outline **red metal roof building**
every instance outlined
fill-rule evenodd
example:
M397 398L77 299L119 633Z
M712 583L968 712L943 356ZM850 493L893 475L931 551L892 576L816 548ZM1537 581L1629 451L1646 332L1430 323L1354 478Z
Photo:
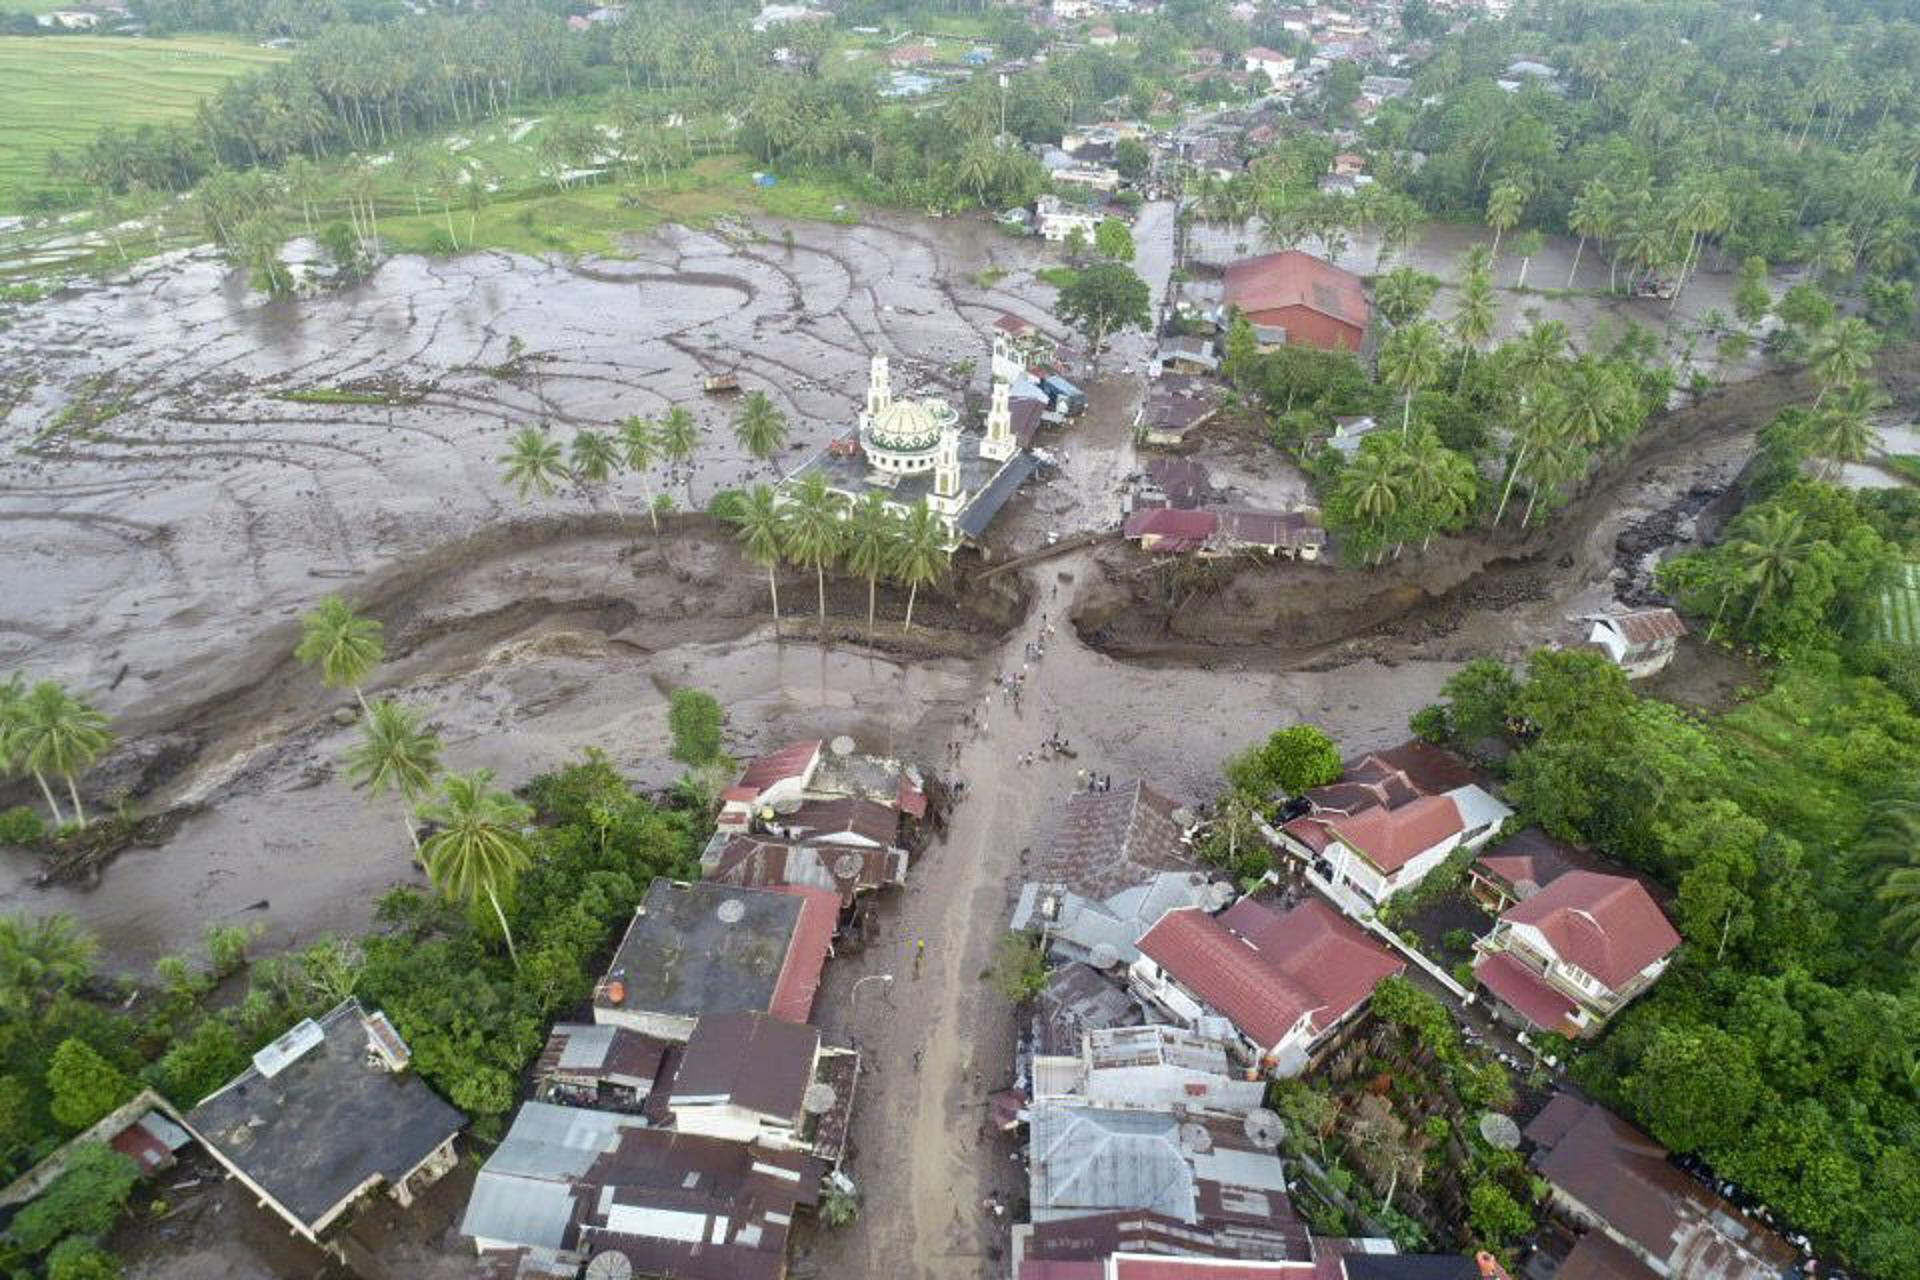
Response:
M1297 1071L1313 1043L1360 1008L1381 980L1404 969L1403 963L1318 899L1310 900L1284 914L1245 898L1217 919L1194 907L1169 911L1139 942L1141 958L1129 972L1136 992L1189 1025L1209 1011L1228 1018L1256 1053Z
M1478 947L1481 954L1475 965L1476 978L1507 1007L1537 1028L1573 1036L1589 1036L1660 976L1681 939L1650 894L1635 879L1576 869L1558 876L1544 889L1509 908Z
M1284 329L1288 342L1330 350L1361 351L1369 332L1372 311L1363 282L1350 272L1296 249L1240 261L1226 268L1224 300L1229 307L1238 307L1255 326Z
M776 1017L799 1023L809 1022L824 967L838 923L839 901L837 894L825 890L783 885L775 891L799 897L802 901L801 911L776 983L768 1011Z

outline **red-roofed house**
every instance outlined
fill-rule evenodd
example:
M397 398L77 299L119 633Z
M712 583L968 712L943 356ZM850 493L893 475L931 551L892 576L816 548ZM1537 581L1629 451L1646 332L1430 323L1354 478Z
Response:
M1144 552L1187 553L1201 551L1217 533L1219 518L1216 512L1165 508L1154 508L1131 513L1124 524L1123 535L1128 540L1137 541Z
M821 759L823 742L817 739L792 743L750 762L737 782L722 793L722 808L717 823L718 830L743 831L748 829L757 810L803 799Z
M1593 1036L1606 1021L1659 977L1681 940L1647 890L1633 879L1577 869L1561 875L1541 891L1511 907L1477 945L1476 976L1506 1009L1538 1029L1576 1037Z
M1226 268L1223 296L1225 306L1239 308L1254 326L1285 331L1287 342L1330 350L1360 351L1365 343L1371 321L1371 306L1360 278L1326 261L1297 249L1247 259Z
M1266 47L1257 46L1247 50L1244 56L1244 69L1248 75L1258 72L1266 74L1270 80L1276 83L1293 72L1295 68L1295 61L1292 57Z
M775 1017L798 1023L810 1021L815 997L838 924L839 895L827 890L795 886L780 886L774 891L801 897L801 912L777 980L768 1011Z
M1312 899L1282 915L1248 898L1216 918L1195 907L1169 911L1139 941L1140 958L1129 969L1130 986L1140 996L1190 1028L1211 1015L1231 1021L1249 1058L1284 1077L1304 1070L1314 1045L1363 1006L1380 979L1404 969L1404 964L1323 903Z
M1349 884L1376 905L1419 882L1461 844L1470 827L1455 793L1419 796L1393 808L1372 804L1350 814L1324 813L1293 819L1281 828L1283 841L1328 864L1331 880Z

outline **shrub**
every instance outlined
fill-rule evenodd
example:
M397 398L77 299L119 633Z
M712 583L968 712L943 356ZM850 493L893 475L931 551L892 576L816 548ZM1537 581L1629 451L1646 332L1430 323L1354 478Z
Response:
M117 1280L121 1273L118 1259L82 1236L74 1236L60 1242L48 1256L47 1280Z
M1458 952L1468 952L1472 950L1475 938L1472 932L1464 928L1454 928L1446 931L1443 937L1443 944L1450 950Z
M208 928L203 939L212 975L216 980L227 977L245 967L249 945L261 935L259 926L252 927L215 925Z
M718 758L722 750L721 733L723 714L720 704L711 694L691 688L678 688L670 693L669 724L672 742L669 754L675 760L692 767L704 766Z
M86 1143L76 1150L66 1171L15 1217L9 1231L13 1240L29 1253L41 1253L70 1235L96 1236L110 1228L140 1175L137 1166L129 1159L102 1143Z
M1045 987L1047 973L1044 952L1037 936L1024 933L1007 933L997 942L990 978L996 988L1010 1000L1018 1002L1031 998Z
M49 1062L47 1084L51 1094L50 1109L54 1119L69 1129L77 1131L92 1125L131 1097L135 1091L131 1082L86 1042L69 1037L56 1048Z
M0 845L10 845L24 847L36 845L44 838L46 831L45 822L37 812L28 806L21 805L0 813Z

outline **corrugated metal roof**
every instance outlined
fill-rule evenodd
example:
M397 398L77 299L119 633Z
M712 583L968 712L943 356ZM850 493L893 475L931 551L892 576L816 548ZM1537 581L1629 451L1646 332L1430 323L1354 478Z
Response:
M555 1027L555 1032L565 1031L565 1040L557 1064L562 1069L591 1069L603 1066L614 1039L615 1027L596 1024L569 1024L563 1028Z
M495 1173L541 1179L572 1179L584 1174L601 1154L615 1147L620 1130L646 1124L642 1117L530 1101L522 1107L506 1137L487 1162L486 1169Z
M1038 462L1030 454L1020 453L1008 461L996 474L983 491L972 500L956 521L957 529L967 537L977 537L982 534L1002 507L1037 468Z
M490 1241L507 1241L539 1248L559 1249L564 1246L575 1208L570 1182L540 1180L483 1169L476 1179L461 1226L463 1235Z

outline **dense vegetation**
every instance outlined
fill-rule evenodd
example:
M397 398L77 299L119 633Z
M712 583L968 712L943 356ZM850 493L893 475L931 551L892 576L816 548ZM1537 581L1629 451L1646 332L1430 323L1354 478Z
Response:
M1446 701L1415 718L1418 732L1497 758L1522 817L1655 875L1674 892L1670 911L1686 942L1669 974L1574 1062L1577 1077L1677 1151L1694 1153L1871 1275L1920 1276L1920 988L1914 980L1920 902L1913 778L1920 775L1920 688L1913 651L1880 644L1863 621L1876 606L1882 569L1916 548L1913 506L1906 493L1855 495L1802 476L1805 454L1792 452L1797 410L1770 440L1791 459L1777 485L1764 484L1718 546L1677 560L1667 570L1707 636L1779 655L1783 664L1758 676L1765 686L1722 714L1703 716L1633 692L1617 669L1591 652L1539 652L1519 677L1492 660L1472 663L1448 684Z
M520 1077L555 1019L587 997L607 953L653 877L692 875L698 818L636 796L603 758L590 756L533 782L526 793L536 817L526 863L503 904L519 958L515 964L491 907L467 908L409 887L395 888L378 902L379 929L362 937L325 940L292 955L246 962L247 932L226 928L209 930L204 964L173 956L159 963L157 984L140 988L93 973L94 942L61 918L0 918L0 1002L10 1015L0 1022L0 1170L8 1178L148 1084L186 1108L245 1068L250 1055L300 1017L317 1015L351 994L387 1012L413 1049L415 1069L486 1133L495 1133L516 1100ZM6 1243L19 1254L41 1254L69 1234L96 1235L110 1226L126 1185L115 1196L77 1195L70 1215L59 1197L42 1197L36 1217L17 1218Z

